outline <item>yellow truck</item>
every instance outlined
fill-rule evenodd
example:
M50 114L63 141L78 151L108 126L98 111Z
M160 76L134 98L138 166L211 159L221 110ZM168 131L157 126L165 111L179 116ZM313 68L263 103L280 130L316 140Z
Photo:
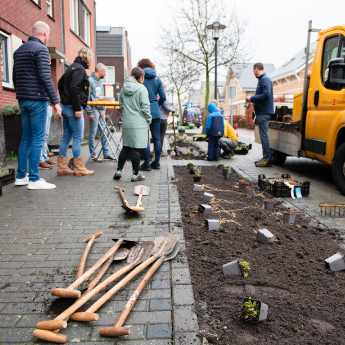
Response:
M279 164L284 164L287 156L306 157L320 161L331 166L334 181L340 191L345 195L345 26L336 26L322 31L311 28L313 23L309 22L307 47L306 51L305 78L303 93L294 96L292 114L279 121L271 121L269 125L269 135L271 148L273 149L274 163ZM312 32L318 32L318 38L314 57L310 72L308 74L308 64L310 55L311 37Z

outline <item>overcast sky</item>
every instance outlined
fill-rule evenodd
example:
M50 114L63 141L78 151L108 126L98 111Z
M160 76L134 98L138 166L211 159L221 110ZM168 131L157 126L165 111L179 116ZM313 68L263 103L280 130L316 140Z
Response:
M238 17L245 27L246 31L244 39L253 61L262 61L268 63L273 63L277 68L289 59L306 44L307 20L313 20L314 27L323 28L340 24L345 25L345 0L290 0L286 1L276 0L263 0L259 1L249 0L224 0L230 10L235 9ZM96 0L97 8L97 25L123 26L128 30L130 43L132 48L132 56L134 65L141 57L150 57L155 60L159 55L156 48L159 43L162 25L171 20L174 14L173 5L178 5L179 0Z

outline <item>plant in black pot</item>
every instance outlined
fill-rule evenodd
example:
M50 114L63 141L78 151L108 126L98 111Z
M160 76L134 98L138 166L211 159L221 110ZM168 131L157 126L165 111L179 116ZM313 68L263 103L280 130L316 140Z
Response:
M16 106L7 106L2 108L0 112L3 120L3 125L5 142L6 152L16 152L19 146L21 134L21 132L20 109Z
M202 173L200 168L195 168L194 170L193 181L196 182L200 182L202 177Z
M243 302L242 304L241 319L246 322L252 322L254 323L266 320L268 315L268 305L260 301L256 300L251 297L246 297Z

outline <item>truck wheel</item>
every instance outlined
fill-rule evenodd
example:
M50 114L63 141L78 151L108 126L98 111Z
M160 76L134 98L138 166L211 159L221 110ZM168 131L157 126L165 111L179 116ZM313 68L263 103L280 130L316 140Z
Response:
M275 165L284 165L285 161L286 161L287 155L281 152L274 150L273 151L272 163Z
M332 174L334 182L338 188L341 192L341 193L345 195L345 143L341 145L340 145L336 152L332 166Z

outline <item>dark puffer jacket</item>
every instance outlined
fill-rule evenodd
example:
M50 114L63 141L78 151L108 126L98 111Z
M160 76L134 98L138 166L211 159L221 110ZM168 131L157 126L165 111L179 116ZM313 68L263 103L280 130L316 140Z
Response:
M61 99L61 103L64 105L72 105L74 111L80 111L82 107L86 107L89 96L89 80L86 71L87 66L80 57L77 57L71 65L67 69L59 81L58 86Z
M17 49L14 54L13 80L16 92L17 99L44 100L49 101L53 104L59 104L59 98L52 81L51 72L49 52L47 47L39 39L34 37L30 37L29 40Z

